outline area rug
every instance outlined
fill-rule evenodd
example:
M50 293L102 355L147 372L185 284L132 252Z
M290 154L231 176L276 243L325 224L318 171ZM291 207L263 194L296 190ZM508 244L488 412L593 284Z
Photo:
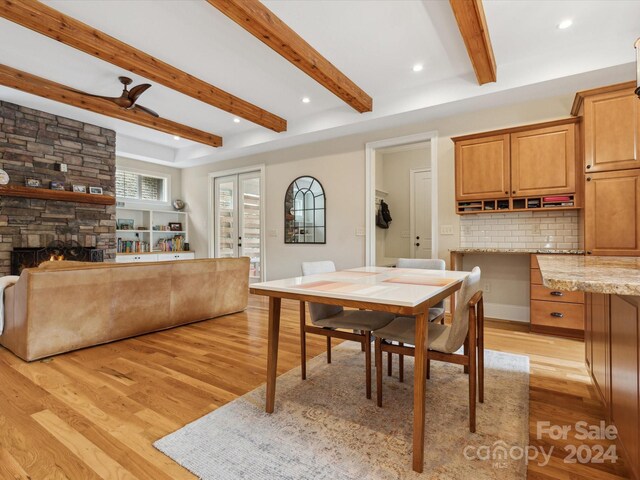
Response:
M431 378L427 382L425 454L424 474L417 474L411 470L413 375L413 358L405 358L405 383L398 382L396 363L393 377L383 376L383 408L378 408L373 400L366 400L364 388L364 355L357 344L346 342L333 349L332 364L327 364L323 354L308 363L307 380L301 381L299 367L277 377L276 410L272 415L264 414L265 386L261 387L214 411L156 442L156 448L199 477L207 480L268 479L312 480L357 479L526 479L526 461L518 455L506 455L507 451L517 452L528 443L529 364L527 357L486 350L485 403L477 406L477 433L471 434L468 428L468 381L460 366L432 361Z

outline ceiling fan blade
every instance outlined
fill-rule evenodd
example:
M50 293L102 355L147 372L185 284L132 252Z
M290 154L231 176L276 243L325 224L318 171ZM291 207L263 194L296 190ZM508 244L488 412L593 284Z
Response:
M95 98L98 98L114 102L117 102L115 101L119 99L122 97L113 97L97 95L93 94L83 91L71 88L67 88L67 90L87 96Z
M152 110L143 106L139 105L135 105L129 109L135 111L140 111L153 116L155 117L159 117L159 114Z
M136 102L136 101L140 96L143 93L149 88L152 86L149 84L140 84L130 89L128 95L129 100L131 100L132 104Z

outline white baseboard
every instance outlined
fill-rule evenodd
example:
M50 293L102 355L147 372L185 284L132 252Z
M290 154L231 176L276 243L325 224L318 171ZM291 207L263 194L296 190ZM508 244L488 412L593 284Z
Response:
M484 305L485 317L496 319L506 320L526 323L530 323L530 309L528 306L524 306L490 303L485 303ZM447 301L447 310L450 311L449 306Z

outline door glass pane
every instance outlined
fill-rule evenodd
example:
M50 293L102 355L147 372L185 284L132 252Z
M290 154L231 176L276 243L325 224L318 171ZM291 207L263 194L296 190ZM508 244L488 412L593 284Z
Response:
M261 277L261 247L260 242L261 234L260 229L261 207L260 184L260 178L254 174L240 175L241 213L240 225L241 249L240 256L246 256L250 258L250 279L259 281Z
M236 223L234 212L234 203L235 179L224 178L216 179L217 224L216 227L217 247L216 256L222 258L237 257Z

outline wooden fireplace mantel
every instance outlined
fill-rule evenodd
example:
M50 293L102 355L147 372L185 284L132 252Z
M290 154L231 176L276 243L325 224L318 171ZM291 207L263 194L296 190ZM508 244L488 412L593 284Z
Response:
M0 185L0 196L17 197L48 200L71 202L105 205L114 205L116 201L115 197L107 195L80 193L70 191L54 190L43 188L38 188L15 185Z

